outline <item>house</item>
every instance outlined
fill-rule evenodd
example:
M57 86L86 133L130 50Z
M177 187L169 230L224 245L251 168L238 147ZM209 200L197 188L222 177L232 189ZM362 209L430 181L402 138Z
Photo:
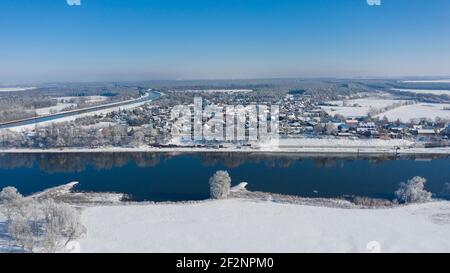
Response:
M447 124L445 128L443 129L441 133L445 136L450 137L450 124Z
M437 131L435 127L431 126L417 126L415 130L416 134L419 135L436 135Z
M359 121L355 118L348 118L345 122L345 124L350 128L348 129L353 129L357 127L359 123Z
M341 124L337 126L339 132L342 133L348 133L349 131L349 127L345 124Z

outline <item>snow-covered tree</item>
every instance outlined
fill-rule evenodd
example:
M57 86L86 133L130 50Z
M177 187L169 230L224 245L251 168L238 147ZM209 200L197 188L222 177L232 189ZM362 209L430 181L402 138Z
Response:
M12 187L5 187L0 193L0 202L2 210L2 211L9 221L12 216L12 215L17 209L18 208L24 206L25 204L23 200L23 196L18 192L16 188Z
M210 191L210 196L215 199L226 199L230 191L231 183L231 179L227 171L218 171L209 179Z
M71 206L63 203L56 203L54 200L50 199L44 201L42 205L43 219L43 229L45 232L43 235L43 247L46 252L55 252L65 246L71 241L79 237L86 232L85 227L80 224L80 216L77 210Z
M425 178L417 176L411 179L406 183L402 182L399 189L394 193L397 197L397 201L401 203L413 203L426 202L431 200L432 194L424 189L424 186L427 181Z
M24 250L30 252L35 252L39 244L40 238L42 231L40 224L41 214L39 208L39 204L34 200L27 200L23 196L18 199L20 200L16 200L12 203L6 205L10 207L10 213L7 224L7 229L9 234L12 238L17 246L21 247Z
M31 197L23 197L15 188L7 187L0 194L0 201L7 217L7 229L9 234L17 246L21 247L24 251L33 252L55 252L61 249L71 241L79 237L87 231L80 221L80 215L78 211L70 205L62 203L56 203L53 199L41 200L37 200Z

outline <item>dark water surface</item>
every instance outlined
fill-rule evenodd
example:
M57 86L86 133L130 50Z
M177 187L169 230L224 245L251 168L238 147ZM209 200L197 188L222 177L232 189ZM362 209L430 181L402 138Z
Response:
M209 198L208 178L217 170L229 170L234 186L240 182L248 182L250 190L296 195L307 197L333 197L362 196L392 199L399 183L415 176L423 176L429 180L425 188L438 197L449 199L449 193L445 191L446 183L450 182L450 161L449 157L427 158L366 158L356 157L338 158L331 156L312 157L290 154L286 155L221 153L217 154L189 154L177 155L154 153L91 153L69 154L0 154L0 188L7 186L15 186L22 194L28 194L73 181L80 181L77 191L118 192L129 194L133 200L140 201L146 200L163 201L199 200Z

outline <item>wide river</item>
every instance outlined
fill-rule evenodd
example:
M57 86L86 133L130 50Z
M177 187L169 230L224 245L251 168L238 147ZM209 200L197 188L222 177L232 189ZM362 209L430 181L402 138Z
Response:
M309 197L338 197L361 196L392 199L399 183L415 176L422 176L428 179L426 189L430 191L437 197L450 199L446 183L450 182L450 159L446 157L426 158L403 157L399 158L368 158L354 157L338 158L330 156L308 156L292 154L286 155L254 154L184 154L180 155L153 153L82 153L78 154L0 154L0 188L7 186L14 186L24 194L28 194L73 181L81 182L75 190L82 191L107 192L119 192L129 194L133 200L169 201L196 200L206 199L209 195L208 179L216 170L226 170L231 174L233 186L243 181L249 183L249 190L288 194Z

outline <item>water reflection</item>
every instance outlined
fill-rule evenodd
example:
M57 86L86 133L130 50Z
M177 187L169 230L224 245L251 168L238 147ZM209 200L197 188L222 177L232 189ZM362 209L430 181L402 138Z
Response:
M162 162L181 155L176 153L134 153L36 153L14 154L0 154L0 169L31 168L36 164L40 171L49 173L66 172L80 172L85 170L88 165L97 170L106 170L123 167L131 162L142 168L156 166ZM346 163L358 160L367 160L372 165L377 165L382 164L388 161L400 159L405 160L420 160L422 157L412 156L399 157L387 156L366 157L358 156L347 156L323 155L311 157L311 155L299 154L272 154L250 153L193 153L188 156L199 159L204 167L213 167L221 164L227 168L237 168L247 163L264 163L267 168L289 168L295 163L302 162L303 160L312 158L314 166L324 168L332 168L337 167L344 168ZM431 158L428 155L427 159L447 159L447 156L435 156Z
M366 196L368 197L394 199L393 194L399 183L415 176L422 176L428 179L427 188L437 196L448 196L445 184L450 182L450 161L447 156L425 157L395 157L389 156L375 157L291 154L231 153L194 153L190 154L162 153L44 153L40 154L0 154L0 188L7 186L16 186L24 195L73 181L80 181L79 191L119 192L129 194L136 200L170 201L206 199L209 195L208 178L218 170L228 170L232 178L233 186L243 181L248 182L249 190L314 197Z

